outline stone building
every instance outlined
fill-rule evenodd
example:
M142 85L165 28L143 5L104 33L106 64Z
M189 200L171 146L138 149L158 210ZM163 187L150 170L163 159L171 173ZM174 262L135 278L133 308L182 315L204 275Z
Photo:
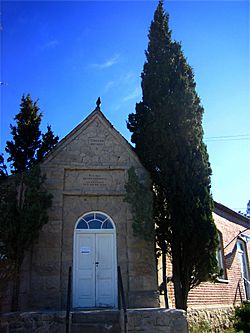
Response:
M31 251L25 258L22 269L20 299L20 310L36 310L47 309L60 310L65 309L66 303L68 276L69 267L72 266L72 292L74 308L84 308L117 307L117 301L118 297L117 266L120 265L127 302L129 307L159 307L159 299L157 291L157 277L153 242L147 242L133 235L131 210L129 204L124 201L125 187L128 169L133 166L142 183L148 176L130 145L113 127L97 107L91 114L62 140L57 145L41 164L42 172L46 174L46 187L53 195L53 202L52 207L49 211L49 221L42 229L38 240ZM7 300L2 306L2 310L8 310Z
M163 305L162 298L158 293L158 286L161 282L161 267L156 267L154 241L146 241L134 235L132 225L133 220L130 206L125 200L125 187L128 177L128 170L133 167L142 183L147 183L149 176L141 164L132 147L113 127L97 107L91 114L56 145L41 164L41 171L46 174L46 187L53 196L53 203L49 211L49 222L43 226L38 239L26 256L22 266L19 303L21 311L62 310L66 308L68 276L69 267L72 267L72 305L75 310L87 308L118 308L118 284L117 267L120 266L128 308L156 308ZM218 260L222 273L220 279L215 283L203 283L189 293L188 304L190 322L198 318L197 313L191 311L198 311L199 317L213 322L213 318L221 318L222 322L217 325L220 331L232 310L232 306L240 303L245 299L250 299L250 276L248 259L250 254L250 220L220 204L215 203L214 218L219 231L220 245L218 252ZM165 326L170 328L169 319L175 326L179 321L173 320L174 316L180 316L181 332L186 332L186 323L184 314L180 312L173 313L159 308L152 311L148 309L143 312L131 312L129 316L142 317L141 321L146 328L148 317L157 333L163 326L161 318L165 318ZM6 288L1 298L0 311L10 311L11 289ZM174 308L174 297L173 286L170 281L168 285L169 305ZM171 277L171 261L168 260L168 276ZM138 320L131 320L131 328ZM9 325L9 318L4 321ZM221 315L222 308L226 312ZM213 309L209 313L206 309Z

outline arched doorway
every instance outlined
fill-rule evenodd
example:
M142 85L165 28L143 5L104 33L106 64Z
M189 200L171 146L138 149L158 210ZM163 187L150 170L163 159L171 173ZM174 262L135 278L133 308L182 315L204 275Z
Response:
M73 308L88 308L117 307L117 267L116 244L116 236L115 225L112 220L107 214L100 212L90 212L82 216L76 223L74 233L73 277Z

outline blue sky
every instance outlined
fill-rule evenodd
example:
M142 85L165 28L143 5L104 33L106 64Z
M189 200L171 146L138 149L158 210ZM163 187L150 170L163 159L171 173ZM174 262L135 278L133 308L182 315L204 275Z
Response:
M1 139L0 152L4 151L5 143L10 137L9 125L18 111L22 94L30 93L34 100L39 99L38 103L43 114L43 129L50 123L55 134L62 138L89 114L95 107L95 101L99 95L102 100L101 110L126 139L130 140L130 134L126 127L126 121L128 114L134 111L135 103L141 100L140 76L145 59L145 51L148 42L147 35L157 2L153 1L40 1L2 1L1 6L1 81L5 83L1 87L1 112L0 127ZM182 42L183 51L194 70L198 92L205 110L203 126L213 172L212 181L212 192L215 200L233 209L245 211L247 202L250 198L250 134L249 67L249 1L175 1L165 1L165 8L170 15L170 26L174 39Z

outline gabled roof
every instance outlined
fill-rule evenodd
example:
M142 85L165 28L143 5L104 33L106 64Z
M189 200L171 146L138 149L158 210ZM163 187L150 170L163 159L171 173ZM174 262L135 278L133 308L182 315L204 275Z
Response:
M223 205L222 204L215 201L214 202L214 212L220 215L220 212L226 213L227 215L231 217L235 220L240 221L246 223L250 225L250 218L247 217L239 213L238 213L231 209Z
M100 108L96 107L87 117L72 130L62 139L60 140L48 155L47 155L42 163L46 163L52 159L63 149L66 144L73 140L75 136L88 126L94 119L98 118L109 128L111 132L118 140L124 146L137 162L141 163L137 155L134 150L133 146L116 130L112 124L105 116L101 111Z

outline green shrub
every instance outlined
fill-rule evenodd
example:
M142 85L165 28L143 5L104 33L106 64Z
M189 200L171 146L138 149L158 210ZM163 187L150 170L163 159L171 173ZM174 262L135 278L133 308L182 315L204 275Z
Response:
M250 303L248 302L243 302L243 304L235 309L235 319L234 317L235 322L234 326L237 332L242 331L245 333L250 333Z

